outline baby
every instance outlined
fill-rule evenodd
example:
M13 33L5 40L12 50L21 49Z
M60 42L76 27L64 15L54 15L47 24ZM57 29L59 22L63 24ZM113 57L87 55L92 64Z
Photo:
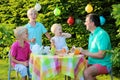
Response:
M56 50L57 51L56 54L60 52L61 54L64 50L65 52L69 50L68 49L66 42L66 38L70 38L71 36L72 35L68 33L64 33L62 32L62 28L61 24L56 23L52 25L51 30L51 31L54 35L55 36L51 38L51 48L53 48L53 46Z

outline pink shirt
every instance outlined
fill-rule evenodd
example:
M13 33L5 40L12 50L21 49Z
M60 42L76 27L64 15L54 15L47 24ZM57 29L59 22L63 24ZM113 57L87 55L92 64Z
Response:
M29 43L25 41L24 43L24 47L20 47L20 45L18 41L17 41L13 43L11 47L11 54L14 58L15 57L16 60L21 61L25 61L29 60L29 57L31 52ZM12 63L13 67L15 64L13 61Z

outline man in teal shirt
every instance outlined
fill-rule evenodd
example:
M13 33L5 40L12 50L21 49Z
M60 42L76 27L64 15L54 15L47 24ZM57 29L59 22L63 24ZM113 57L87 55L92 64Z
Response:
M109 73L109 72L111 69L111 58L112 54L110 53L105 52L108 50L111 50L111 45L110 38L107 32L100 27L100 20L98 15L96 14L88 14L86 17L85 26L86 24L86 29L90 31L91 32L89 37L88 50L83 50L81 47L81 53L88 56L88 66L85 70L84 72L84 76L85 80L96 80L96 78L95 77L100 74L104 74Z

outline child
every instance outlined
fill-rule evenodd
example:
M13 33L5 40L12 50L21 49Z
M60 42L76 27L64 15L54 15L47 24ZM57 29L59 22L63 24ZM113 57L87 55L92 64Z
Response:
M42 36L44 33L49 40L50 40L50 36L46 29L42 23L36 22L37 15L37 11L33 8L31 8L27 11L27 15L29 19L29 23L25 25L27 26L26 27L28 30L28 34L29 34L28 38L30 43L31 49L32 47L36 42L39 46L42 46Z
M14 34L16 38L16 41L12 44L10 54L11 52L11 55L12 65L17 72L19 72L22 77L22 80L27 80L27 74L29 76L29 80L32 80L30 79L31 77L29 70L29 60L30 54L31 52L29 43L27 41L28 33L27 28L20 26L22 27L16 27L18 28L14 29Z
M66 38L70 38L71 36L72 35L68 33L64 33L62 32L62 28L61 24L60 24L54 23L56 24L53 24L51 28L51 32L54 33L55 36L51 38L51 47L55 47L56 50L59 51L58 53L62 51L63 51L64 48L66 52L67 50L68 52L68 48L66 42ZM57 53L57 52L56 51L56 53Z

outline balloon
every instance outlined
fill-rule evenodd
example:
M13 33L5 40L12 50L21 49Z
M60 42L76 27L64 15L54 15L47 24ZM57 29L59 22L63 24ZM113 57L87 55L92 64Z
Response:
M98 17L100 18L100 24L103 25L105 24L106 20L103 16Z
M61 13L60 9L57 7L56 7L54 11L55 16L59 16Z
M73 25L74 23L74 18L71 16L70 16L67 21L67 22L69 25Z
M88 6L85 7L85 11L88 13L92 12L93 10L93 8L91 4L90 3L86 5Z
M82 23L81 22L81 21L78 17L76 20L75 18L75 23L78 24Z
M38 3L36 3L35 8L35 10L40 11L41 7L42 6Z

